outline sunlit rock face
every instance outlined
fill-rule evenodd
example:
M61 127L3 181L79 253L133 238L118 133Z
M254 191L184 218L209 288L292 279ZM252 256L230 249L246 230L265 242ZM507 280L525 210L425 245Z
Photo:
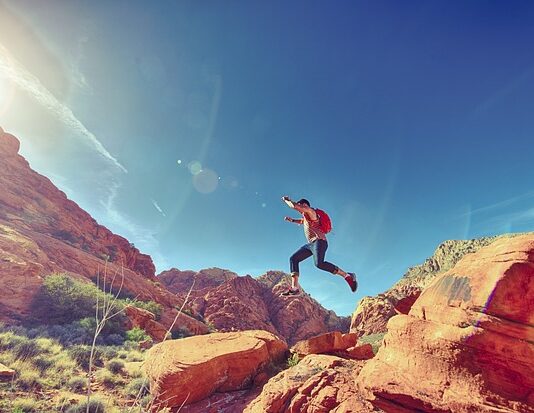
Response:
M501 238L475 253L467 255L451 269L440 275L424 290L407 315L398 315L390 319L383 345L375 358L369 361L363 369L358 380L361 388L376 406L388 411L400 408L429 412L534 412L534 294L534 234L526 234L512 238Z
M423 289L431 283L437 275L450 269L463 257L480 249L503 237L507 238L514 235L504 235L499 237L490 237L468 240L448 240L439 245L432 256L426 260L423 264L411 267L401 279L389 289L383 293L372 297L365 297L361 300L352 316L350 331L356 333L359 337L374 334L387 332L387 323L390 318L399 313L407 314Z
M296 365L280 373L271 379L264 385L261 393L244 408L244 413L288 413L292 412L307 413L343 413L348 412L369 413L379 411L368 401L364 399L356 385L355 381L364 362L345 359L330 355L308 355Z
M156 409L167 407L176 408L203 400L216 392L220 393L241 390L252 387L257 376L261 374L273 363L280 363L287 355L287 346L285 342L269 332L258 330L240 332L226 333L215 333L176 340L171 340L158 344L149 350L143 367L151 383L150 388L155 400Z
M332 331L348 332L350 320L346 317L339 317L332 311L327 310L306 293L296 297L281 297L280 295L290 282L290 277L282 272L271 271L255 279L250 276L238 276L234 273L219 269L202 270L198 273L173 269L160 274L159 277L164 285L183 299L189 294L187 311L204 320L219 331L236 331L259 329L269 331L285 339L289 345L310 337Z
M108 276L107 283L116 274L116 285L124 274L123 291L142 300L154 300L164 307L161 323L171 325L177 312L175 308L182 303L178 298L157 284L154 265L150 256L141 253L126 239L113 233L95 221L91 216L72 201L47 178L33 171L26 160L18 154L20 143L13 135L0 131L0 283L2 290L0 297L0 321L10 322L23 320L31 315L32 301L42 284L43 278L54 272L64 272L81 280L95 280L100 273L102 283L104 274ZM202 323L183 314L175 327L185 326L190 331L198 334L207 332L207 327Z

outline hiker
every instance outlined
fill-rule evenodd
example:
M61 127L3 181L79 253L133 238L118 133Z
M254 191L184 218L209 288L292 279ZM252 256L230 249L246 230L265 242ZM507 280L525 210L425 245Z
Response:
M328 244L326 237L326 233L330 231L331 227L330 220L324 211L312 208L308 199L301 199L297 202L292 201L287 195L281 198L289 207L298 211L303 217L299 219L295 219L286 216L284 219L289 222L295 223L303 226L308 243L303 246L290 257L290 267L292 283L288 290L282 293L282 296L292 296L299 295L301 289L298 282L299 274L299 263L313 255L315 264L320 269L329 272L333 274L342 276L348 284L354 293L357 288L357 283L355 273L347 273L340 268L333 264L324 260Z

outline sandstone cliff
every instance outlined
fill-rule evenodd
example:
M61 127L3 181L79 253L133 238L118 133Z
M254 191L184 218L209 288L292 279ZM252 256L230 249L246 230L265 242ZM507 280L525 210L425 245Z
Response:
M472 253L502 237L511 237L515 235L504 235L497 237L490 237L468 240L448 240L439 245L432 256L422 264L410 268L402 278L389 289L383 293L373 297L365 297L361 300L352 316L350 331L362 336L386 332L386 326L389 319L399 312L407 313L424 288L439 274L450 269L462 258L467 254Z
M228 271L217 269L203 270L197 273L174 269L162 273L159 277L166 287L181 297L185 297L194 282L187 311L202 319L220 331L228 331L261 329L283 337L290 346L300 340L330 331L349 331L349 317L339 317L332 311L327 310L307 294L297 297L280 297L280 293L290 281L289 276L283 272L271 271L255 279L250 276L240 277Z
M102 273L107 262L107 273L124 272L124 290L142 300L152 300L161 304L164 309L161 322L169 326L177 312L175 307L181 305L180 299L157 284L154 265L150 256L141 253L124 238L113 233L95 221L91 216L72 201L47 178L33 171L26 160L18 154L20 143L16 138L0 129L0 261L0 283L2 287L0 298L0 321L11 322L24 320L30 314L32 301L41 286L43 278L54 272L64 272L76 278L87 281L95 279L97 273ZM202 323L184 314L176 326L185 325L189 331L199 334L207 332L207 327Z

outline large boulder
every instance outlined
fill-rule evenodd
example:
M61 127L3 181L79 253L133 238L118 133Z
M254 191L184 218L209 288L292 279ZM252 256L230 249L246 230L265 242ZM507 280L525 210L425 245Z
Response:
M514 235L505 235L497 237L489 237L467 240L447 240L439 245L432 256L426 259L424 263L410 268L398 282L385 292L372 297L363 297L352 316L350 331L356 333L359 337L381 333L385 333L387 329L387 323L390 318L399 313L407 314L420 294L434 279L437 275L451 269L463 257L468 254L473 253L484 247L501 238L508 238Z
M407 315L398 315L390 319L384 342L376 357L363 368L358 381L361 389L371 398L375 398L374 404L388 411L463 412L534 412L534 234L528 234L511 238L502 238L472 254L467 255L452 269L440 275L424 290Z
M365 400L361 395L355 384L355 380L363 364L361 361L348 360L329 355L308 355L295 366L283 371L268 381L260 395L245 408L244 413L283 413L287 412L312 413L346 413L351 412L368 413L377 411L372 404Z
M226 333L216 333L177 340L171 340L158 344L148 351L144 369L151 384L151 392L155 399L155 408L170 407L177 407L197 402L216 392L226 392L245 389L251 387L256 377L263 372L272 363L277 363L286 357L288 348L285 342L269 332L258 330Z
M312 354L331 354L345 350L356 345L357 338L355 334L344 334L338 331L335 332L332 332L315 336L311 338L297 342L291 349L292 352L298 354L299 357L303 357Z

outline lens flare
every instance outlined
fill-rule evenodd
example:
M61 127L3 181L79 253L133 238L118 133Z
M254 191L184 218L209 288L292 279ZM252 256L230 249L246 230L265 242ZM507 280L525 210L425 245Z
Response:
M191 174L195 176L202 172L202 166L200 162L198 161L193 161L188 164L188 168Z
M207 194L215 191L219 183L218 176L215 172L209 169L203 169L197 174L193 175L193 185L198 192L205 194Z

